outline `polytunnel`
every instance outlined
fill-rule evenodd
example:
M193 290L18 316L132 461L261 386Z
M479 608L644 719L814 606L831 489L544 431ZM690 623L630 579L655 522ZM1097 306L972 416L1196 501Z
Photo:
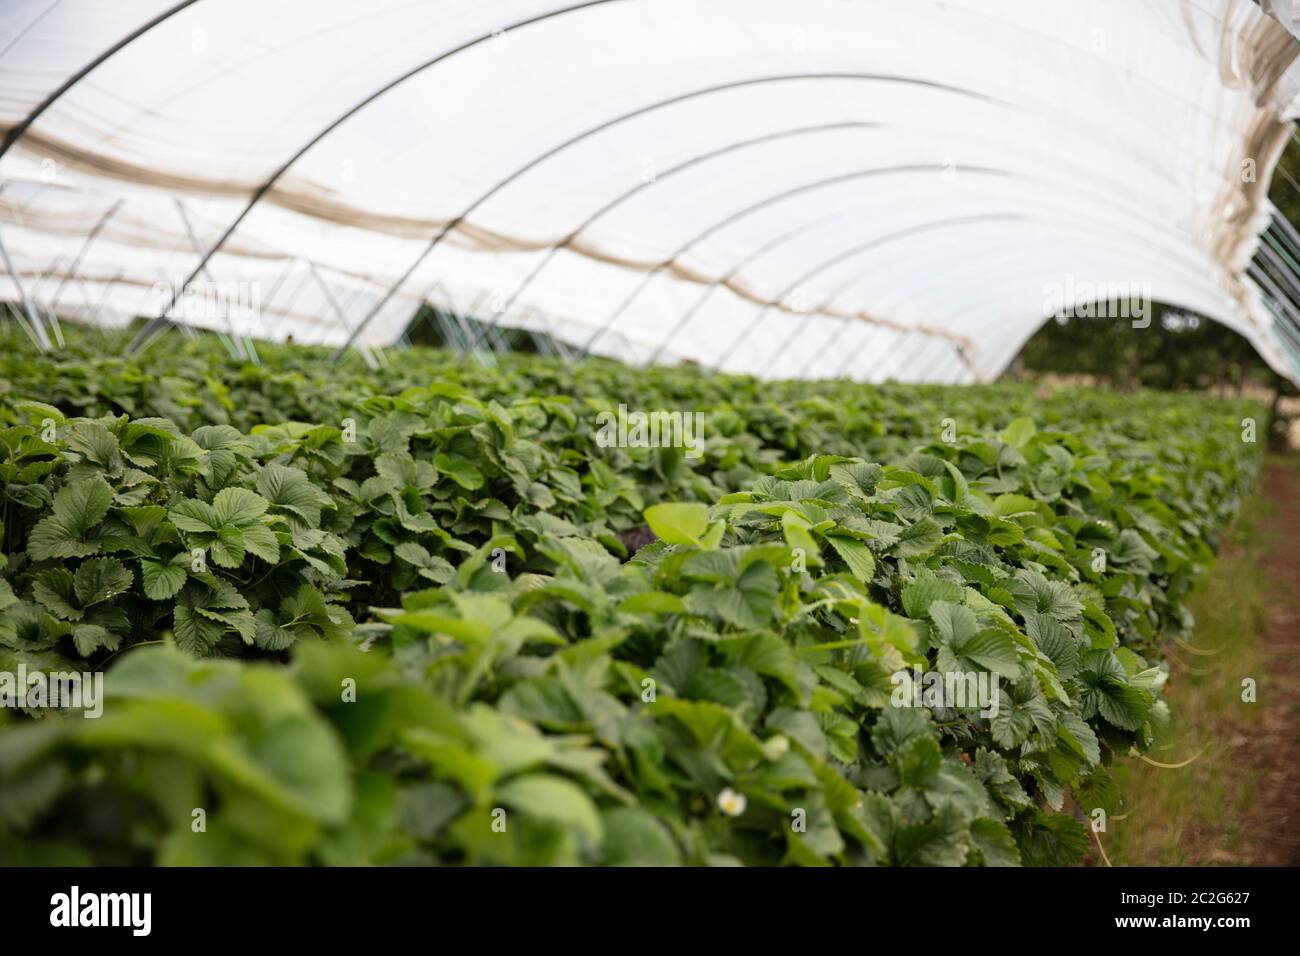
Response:
M55 314L120 325L146 317L133 348L170 325L370 351L396 343L422 303L478 321L469 346L494 327L538 330L571 347L636 362L681 362L768 376L976 382L996 378L1052 312L1101 299L1158 301L1226 324L1246 337L1274 370L1300 380L1300 318L1286 294L1298 238L1269 204L1268 188L1300 107L1300 70L1289 4L1240 0L853 0L566 0L376 0L363 4L338 0L9 0L0 9L0 237L6 257L0 297L18 304L44 342ZM221 308L187 308L195 288L220 291Z

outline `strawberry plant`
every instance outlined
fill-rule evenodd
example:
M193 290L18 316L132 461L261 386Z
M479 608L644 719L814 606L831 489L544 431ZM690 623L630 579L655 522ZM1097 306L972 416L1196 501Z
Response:
M0 671L105 672L102 718L37 707L0 708L0 856L16 862L658 864L1061 864L1079 860L1091 836L1066 805L1115 810L1119 794L1106 768L1147 745L1166 717L1161 643L1193 629L1184 600L1212 562L1218 535L1254 476L1255 446L1240 439L1254 406L1187 396L1066 391L1044 398L1018 385L960 389L824 382L764 383L697 372L507 357L492 371L419 349L380 375L297 349L266 347L263 366L244 366L200 342L130 360L99 358L73 336L70 359L0 358L0 474L4 477ZM703 411L707 425L698 460L678 448L602 447L593 422L616 405ZM997 690L977 707L897 694L900 673L965 673Z

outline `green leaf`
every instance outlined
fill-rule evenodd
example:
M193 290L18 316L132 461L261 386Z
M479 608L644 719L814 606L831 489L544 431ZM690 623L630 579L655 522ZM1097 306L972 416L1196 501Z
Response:
M829 468L829 477L856 497L866 500L874 493L877 485L885 473L879 464L860 461L832 464Z
M1083 759L1088 767L1096 766L1101 760L1099 740L1089 724L1076 713L1068 712L1059 715L1058 735Z
M708 530L708 508L705 504L691 503L665 503L651 506L644 511L645 521L658 538L670 544L685 545L699 545L702 538Z
M1038 514L1039 505L1036 500L1019 494L1007 493L998 496L992 503L991 509L993 514L1000 517L1006 517L1029 513Z
M129 590L133 581L132 571L115 558L98 558L83 561L75 574L75 592L81 606L85 608L103 601L109 600Z
M422 546L414 542L402 542L393 549L394 555L403 560L418 567L423 566L430 556L428 551Z
M209 553L214 563L220 567L227 568L236 568L241 565L246 554L246 550L244 546L243 535L240 531L228 527L222 532L220 537L209 543Z
M643 809L632 807L620 807L606 813L604 819L603 863L610 866L677 866L681 864L681 853L669 832L655 816Z
M671 593L660 591L649 591L632 595L623 600L618 607L619 613L642 614L683 614L687 612L687 608L681 598Z
M63 567L55 567L44 571L37 575L33 585L33 597L56 616L64 620L80 620L84 612L75 602L74 574Z
M106 517L113 501L113 491L102 478L94 477L71 482L54 494L52 514L39 522L33 529L28 541L27 551L33 560L79 557L93 555L99 550L99 543L88 539L88 533Z
M496 788L496 797L508 808L529 817L571 829L598 844L602 839L604 828L599 812L591 799L581 787L566 778L548 774L530 774L513 778Z
M970 830L972 842L981 855L986 866L1000 867L1020 866L1020 853L1014 837L1004 824L987 818L973 820Z
M959 811L952 805L945 804L927 821L903 827L896 836L894 851L898 864L906 866L960 866L965 862L968 852L969 829Z
M918 619L928 616L932 604L937 600L959 605L963 598L963 587L958 583L937 577L926 568L918 572L916 580L902 589L901 600L908 617Z
M1021 670L1016 644L1008 633L1000 628L988 628L980 630L977 618L969 608L944 601L934 601L929 609L941 646L938 665L940 671L951 672L974 670L967 665L972 663L982 668L1012 679L1019 677Z
M140 560L142 584L145 595L150 599L158 601L169 599L178 593L187 580L187 572L185 568L173 562L166 563L152 559L145 558Z
M261 649L273 652L283 651L292 646L299 636L297 627L281 627L277 621L274 612L269 609L263 608L254 617L253 643Z
M1007 584L1022 614L1034 612L1048 615L1066 624L1080 621L1084 606L1066 582L1051 580L1034 571L1021 571Z
M716 750L724 759L737 764L753 763L763 758L763 750L758 740L741 725L735 713L727 708L709 701L690 701L660 696L653 705L653 715L657 718L672 718L680 722L691 734L698 744Z
M402 560L418 568L420 576L433 581L438 584L447 584L455 578L456 574L455 568L443 558L431 555L424 547L414 542L404 542L394 547L394 554Z
M322 510L332 506L332 498L314 485L305 473L299 469L272 462L264 466L257 479L257 489L272 506L288 512L299 520L300 527L319 528Z
M901 531L895 550L899 556L910 559L928 556L936 550L943 541L943 532L933 518L925 517Z
M1037 647L1053 662L1061 679L1068 680L1074 676L1078 668L1080 647L1078 639L1063 625L1050 616L1032 611L1024 613L1026 631Z
M868 546L861 541L846 536L828 535L826 539L847 565L851 573L857 578L865 583L871 581L875 570L875 561Z
M66 422L65 415L53 405L33 400L13 402L13 409L28 416L28 420L34 424L39 425L47 418L60 425Z
M225 488L218 492L212 503L212 511L218 527L230 524L245 525L256 520L266 513L269 504L266 499L254 492L240 488Z
M1061 814L1050 814L1036 810L1023 825L1018 839L1022 861L1028 866L1071 866L1081 861L1089 845L1088 831L1084 825L1072 817Z
M121 640L121 635L112 632L103 626L98 624L82 622L74 625L72 631L73 641L78 653L83 657L90 657L97 649L104 648L110 650L116 650Z
M942 753L937 740L929 736L919 736L911 741L909 745L902 751L899 767L899 778L903 784L922 790L927 789L935 779L943 765Z
M73 421L65 437L68 449L88 461L106 468L111 468L120 464L118 438L100 422L81 419Z
M775 710L767 718L767 729L781 732L798 744L813 757L822 761L828 756L829 750L827 739L815 715L808 711L782 707Z
M1031 805L1031 800L1017 778L1011 774L1006 758L991 750L981 748L976 751L974 766L975 772L990 794L999 803L1014 810L1026 808Z
M1009 693L1005 688L1000 692L998 713L990 719L990 729L994 740L999 746L1009 749L1017 748L1035 733L1050 740L1055 737L1057 720L1039 691L1034 680L1030 678L1016 683Z
M1037 431L1034 421L1028 417L1024 417L1013 420L999 435L1002 441L1017 448L1023 448L1033 438Z
M351 634L355 622L345 609L336 604L330 603L318 589L309 583L303 583L294 594L283 601L279 609L280 617L326 640L345 637Z
M468 490L475 490L483 486L484 482L483 474L470 460L457 455L439 453L434 457L435 464L439 472L447 475L460 486Z
M194 533L213 532L220 528L221 522L212 507L206 503L195 499L182 498L172 501L169 507L168 516L173 525L180 530Z
M702 584L693 588L689 596L689 606L694 613L716 615L726 622L740 628L749 629L760 628L772 619L774 601L780 585L776 570L767 563L759 561L748 566L737 578L734 585L710 586Z
M1146 690L1134 685L1113 653L1108 650L1092 650L1084 655L1080 676L1085 688L1082 695L1082 717L1086 719L1098 714L1115 727L1131 731L1139 730L1149 715L1153 699Z
M177 646L189 654L196 656L205 656L211 653L221 639L226 630L223 624L207 619L193 609L189 604L177 603L174 608L173 617L173 632Z
M777 635L769 631L761 631L756 633L722 641L719 645L730 664L751 669L756 673L778 680L794 693L799 693L799 665L794 649Z
M1022 673L1017 646L1009 634L1000 628L989 628L981 631L962 644L957 653L965 660L971 661L990 671L1010 679L1015 679Z
M239 535L240 545L250 553L268 563L274 565L280 561L280 545L274 532L267 526L259 523L255 523L240 529Z

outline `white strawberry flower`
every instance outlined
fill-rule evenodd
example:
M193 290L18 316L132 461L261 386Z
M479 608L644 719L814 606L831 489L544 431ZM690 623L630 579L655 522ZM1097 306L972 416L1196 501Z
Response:
M727 787L718 794L717 803L720 810L727 815L733 817L740 816L745 810L747 803L746 796Z

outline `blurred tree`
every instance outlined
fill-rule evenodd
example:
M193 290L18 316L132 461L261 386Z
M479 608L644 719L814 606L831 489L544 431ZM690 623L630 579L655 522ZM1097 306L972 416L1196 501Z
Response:
M1224 325L1157 304L1149 328L1134 328L1130 319L1071 317L1049 320L1026 344L1008 372L1008 377L1036 379L1046 375L1085 376L1116 389L1214 390L1223 395L1239 395L1249 387L1272 391L1268 441L1276 451L1287 448L1291 417L1283 400L1300 394L1293 385L1266 365L1246 339Z
M1249 384L1272 387L1274 374L1242 336L1221 324L1156 303L1149 327L1136 329L1128 318L1070 317L1049 320L1024 346L1018 360L1019 374L1086 375L1112 387L1127 390L1140 387L1175 390L1208 389L1237 393Z

